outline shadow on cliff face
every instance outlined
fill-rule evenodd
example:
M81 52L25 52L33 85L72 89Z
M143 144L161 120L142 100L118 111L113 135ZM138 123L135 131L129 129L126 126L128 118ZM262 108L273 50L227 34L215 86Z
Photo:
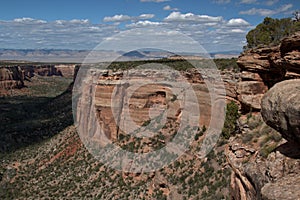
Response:
M21 96L17 97L4 97L0 98L0 119L1 123L0 130L0 153L8 153L20 148L40 142L58 133L73 123L72 108L72 95L71 93L72 83L66 91L54 98Z
M276 151L278 151L284 155L288 157L296 159L300 159L300 148L299 144L296 143L291 141L289 141L281 145L276 148Z

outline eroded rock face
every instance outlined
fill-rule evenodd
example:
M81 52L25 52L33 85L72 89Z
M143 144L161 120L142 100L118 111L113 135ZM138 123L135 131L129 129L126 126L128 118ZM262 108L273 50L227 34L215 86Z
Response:
M289 141L297 141L300 145L300 84L300 80L294 79L296 80L289 80L278 83L268 91L265 95L262 100L262 108L261 113L264 120L267 124L273 128L281 133L283 137Z
M76 66L75 64L55 64L55 69L56 67L57 71L59 71L63 77L69 78L73 78L75 74L74 74Z
M130 82L124 84L119 81L123 79L123 72L111 73L106 76L101 76L97 84L95 94L95 106L97 111L97 115L100 125L107 137L113 140L117 140L119 133L119 126L123 127L127 130L134 129L135 124L141 126L157 116L159 116L161 112L167 109L167 118L180 123L180 119L182 115L182 110L184 106L179 102L185 102L189 107L184 108L190 110L189 114L190 119L198 117L193 115L193 109L195 110L199 106L200 119L196 119L199 124L193 124L194 126L199 125L209 127L211 116L211 98L209 94L209 91L203 80L200 76L198 78L189 73L185 72L182 77L178 77L174 79L180 83L173 82L160 83L167 77L163 71L153 75L153 80L148 84L142 85L145 78L151 76L151 73L143 72L132 77L130 77ZM180 82L182 81L183 77L187 77L189 82L185 82L191 85L196 98L191 98L184 101L180 95L174 94L174 91L182 90ZM141 85L141 87L135 87L136 83ZM182 94L187 91L181 91ZM134 122L132 125L130 121Z
M256 110L260 110L261 108L260 104L263 94L276 83L288 79L299 78L300 70L300 31L294 35L283 39L279 46L258 48L249 50L242 53L237 62L242 72L242 80L238 85L238 98L244 108L244 110L248 110L252 109Z
M6 90L14 88L20 88L24 86L24 73L21 69L21 68L16 66L14 67L1 67L0 70L0 89Z
M75 64L60 64L52 65L45 64L41 65L28 65L20 66L20 68L24 71L25 75L25 76L30 78L34 76L34 75L47 76L62 76L68 78L73 78L74 74Z

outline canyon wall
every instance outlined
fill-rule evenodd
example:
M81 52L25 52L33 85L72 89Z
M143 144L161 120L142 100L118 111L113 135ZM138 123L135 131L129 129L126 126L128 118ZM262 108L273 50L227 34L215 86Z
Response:
M213 113L217 106L220 106L221 99L212 99L211 93L202 76L197 70L180 72L175 73L170 77L171 72L159 70L155 71L151 70L131 70L131 77L125 77L126 71L113 72L109 70L104 70L97 82L94 93L90 88L84 88L89 84L85 84L78 90L91 91L82 97L81 103L78 104L77 119L88 119L92 112L88 112L81 105L88 103L90 96L95 95L94 103L94 107L101 129L108 138L115 141L119 135L121 130L134 130L134 127L141 127L147 125L152 119L161 117L159 115L167 109L166 118L174 124L183 122L180 120L188 119L188 126L197 126L218 127L225 111L224 108L220 111ZM222 83L214 83L216 96L221 95L224 99L224 105L226 100L225 92L233 90L234 80L231 76L227 77L229 73L223 73L221 77L225 77L231 88L222 87ZM94 82L92 80L85 80L84 83ZM230 98L234 99L234 93L233 91ZM211 74L208 69L207 74ZM161 121L162 124L168 123ZM212 117L215 120L211 121Z
M43 64L39 65L24 65L19 67L24 71L25 76L30 78L34 76L34 75L45 76L62 76L68 78L73 78L74 74L74 71L76 64Z
M24 81L25 75L23 71L20 67L16 66L12 67L4 67L0 68L0 90L7 90L15 88L20 88L24 86Z
M77 65L75 64L40 64L34 65L30 64L22 64L24 65L8 66L0 66L0 86L1 94L3 93L4 94L8 92L8 90L17 88L21 88L25 86L26 86L26 84L25 80L29 80L36 75L41 76L61 76L67 78L73 78L74 76L74 72Z

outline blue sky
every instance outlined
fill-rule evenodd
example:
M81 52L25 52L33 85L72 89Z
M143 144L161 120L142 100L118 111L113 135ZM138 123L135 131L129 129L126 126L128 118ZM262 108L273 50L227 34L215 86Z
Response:
M276 18L291 17L293 12L300 9L300 0L289 1L285 0L216 0L208 1L186 0L102 0L71 1L53 0L52 1L30 0L23 1L11 0L1 2L0 11L0 48L41 49L45 48L66 49L91 49L101 42L106 40L118 33L135 28L146 28L161 27L178 31L190 37L201 44L209 52L236 50L241 51L245 43L245 36L248 31L253 28L267 16Z

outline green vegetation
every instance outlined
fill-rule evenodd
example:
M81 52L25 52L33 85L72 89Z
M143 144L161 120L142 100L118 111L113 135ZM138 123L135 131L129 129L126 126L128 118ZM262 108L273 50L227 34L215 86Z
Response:
M196 140L198 140L202 135L203 137L203 135L206 131L206 127L204 124L202 128L198 133L197 132L194 138Z
M296 31L300 31L300 21L296 19L297 20L292 20L291 18L275 19L268 17L266 17L263 22L257 25L256 28L249 31L247 35L246 36L247 42L247 46L244 48L252 48L260 46L269 45L275 45L279 44L280 40L284 37L288 36L296 32Z
M240 70L239 69L236 62L238 60L235 58L228 59L222 58L218 58L220 59L214 59L192 60L178 60L166 59L154 60L132 61L120 61L112 62L107 68L112 70L114 71L123 70L127 70L135 68L146 64L157 63L168 66L169 67L178 71L185 71L196 67L197 68L208 68L216 66L219 70L223 70L226 69L236 71Z
M236 131L237 127L237 119L238 119L240 115L238 111L238 105L231 101L228 105L227 103L226 111L226 115L224 125L222 132L222 136L226 139L229 139L232 134Z
M73 123L71 99L71 91L65 92L70 84L71 80L61 77L37 77L32 78L33 82L27 84L28 87L22 89L26 95L0 97L0 120L2 123L0 127L0 152L14 151L19 148L39 142L56 134Z
M68 88L70 84L73 80L72 78L67 78L56 76L52 76L46 77L48 76L43 77L39 76L35 75L37 76L31 78L31 83L26 83L30 88L29 96L36 96L51 97L55 97L62 93L63 92Z
M219 59L214 59L214 63L215 63L218 69L222 71L226 69L231 70L233 70L235 72L239 71L239 68L236 61L237 61L237 58L225 59L226 58L221 58Z

